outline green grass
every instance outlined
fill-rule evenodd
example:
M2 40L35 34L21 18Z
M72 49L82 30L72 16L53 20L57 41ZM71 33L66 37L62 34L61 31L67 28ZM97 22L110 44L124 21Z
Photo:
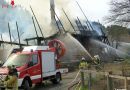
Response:
M74 88L76 89L73 90L88 90L88 85L86 85L83 87L80 85Z
M80 86L79 90L88 90L87 84L85 87Z

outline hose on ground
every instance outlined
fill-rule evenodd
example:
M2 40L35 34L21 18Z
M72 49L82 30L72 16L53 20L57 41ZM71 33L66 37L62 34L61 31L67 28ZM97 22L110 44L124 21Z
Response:
M60 90L58 89L62 90L60 89L63 88L72 84L75 82L79 75L81 70L79 70L75 77L71 82L66 84L63 86L51 89L52 90Z

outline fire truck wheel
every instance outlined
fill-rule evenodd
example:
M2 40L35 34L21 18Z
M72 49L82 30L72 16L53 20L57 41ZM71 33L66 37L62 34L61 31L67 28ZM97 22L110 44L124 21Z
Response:
M55 78L51 80L53 84L57 84L60 83L61 79L61 74L59 73L58 72L55 76Z
M0 90L5 90L5 88L1 88Z
M26 90L30 90L30 88L29 81L27 80L25 80L23 85L23 89Z

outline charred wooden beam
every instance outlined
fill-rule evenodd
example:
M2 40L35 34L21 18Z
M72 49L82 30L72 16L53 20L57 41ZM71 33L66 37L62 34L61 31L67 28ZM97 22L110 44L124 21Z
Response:
M65 33L66 31L60 19L54 10L55 9L51 7L51 8L54 12L56 17L58 20L64 31Z
M70 20L64 9L62 8L63 11L68 20L74 31L76 34L76 30L74 26Z
M3 41L3 37L1 33L1 41ZM2 46L2 43L0 43L0 46ZM3 47L4 49L4 44Z
M4 41L0 41L1 45L2 43L5 44L10 44L22 46L29 46L26 44L21 44L14 42Z
M32 16L32 19L34 27L36 34L37 38L38 36L39 38L38 33L36 29L34 18Z
M56 18L54 18L55 22L60 33L61 33L61 30L59 25L57 21L56 22Z
M21 43L19 32L19 30L17 22L16 23L17 31L18 35L19 43L20 48L22 48Z
M11 36L11 32L9 22L8 23L8 27L10 39L10 42L12 42ZM12 45L12 44L11 43L11 45Z
M37 23L39 28L42 35L43 38L44 36L42 30L37 19L33 10L31 6L30 7L30 8L32 12Z
M83 14L86 19L88 23L89 24L86 23L89 28L89 25L91 29L94 30L92 26L84 12L78 2L76 1L77 4Z

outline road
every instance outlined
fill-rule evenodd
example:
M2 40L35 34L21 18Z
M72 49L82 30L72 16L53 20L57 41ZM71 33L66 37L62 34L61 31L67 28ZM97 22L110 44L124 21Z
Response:
M63 76L63 79L60 83L60 84L55 85L50 82L51 81L46 81L43 85L39 86L33 86L31 90L44 90L42 89L47 90L68 90L68 86L69 88L71 84L69 83L73 81L75 77L78 72L78 71L70 73L69 73L61 76Z

